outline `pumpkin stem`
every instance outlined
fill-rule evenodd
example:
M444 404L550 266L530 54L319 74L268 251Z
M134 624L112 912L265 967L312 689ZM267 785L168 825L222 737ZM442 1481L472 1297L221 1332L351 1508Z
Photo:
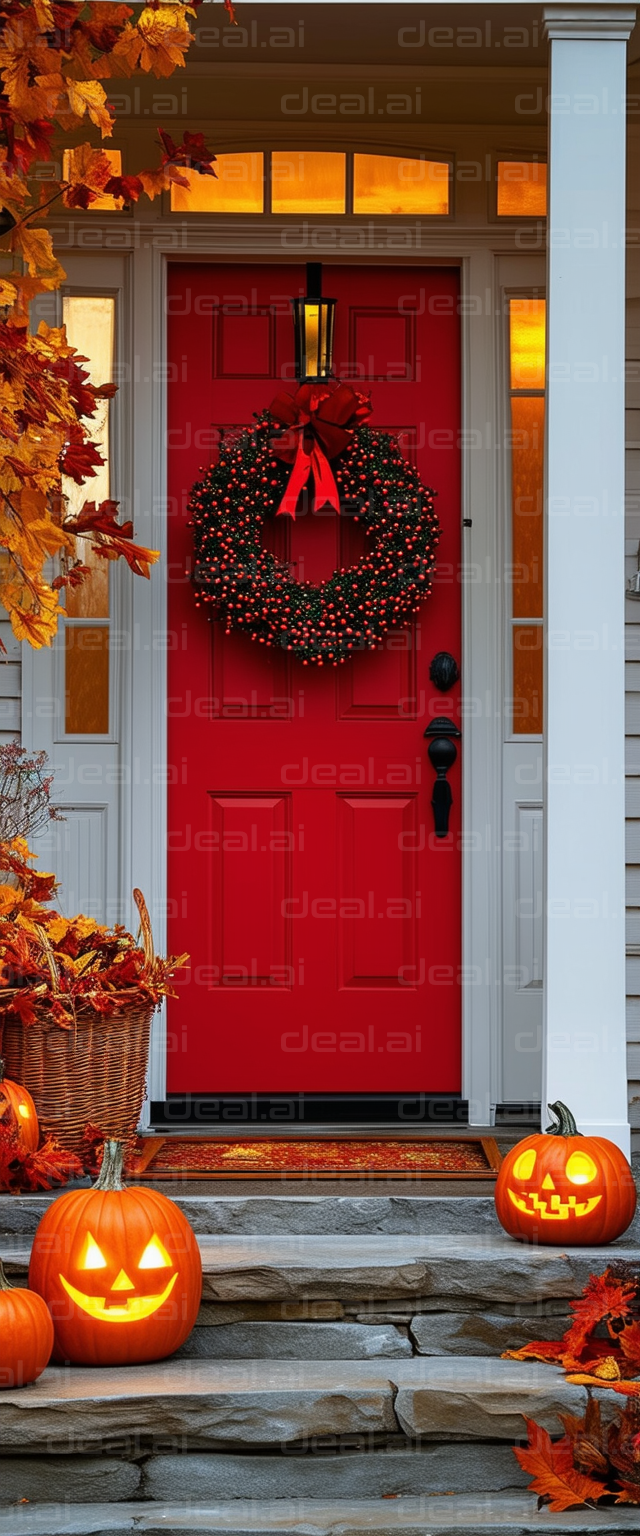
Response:
M6 1275L3 1265L2 1260L0 1260L0 1291L9 1290L13 1288Z
M122 1143L112 1139L107 1139L104 1143L103 1158L99 1176L93 1188L120 1192L123 1188L122 1176L124 1157L124 1149Z
M557 1101L553 1104L549 1104L548 1108L556 1123L546 1127L546 1134L564 1137L577 1136L583 1134L578 1131L575 1120L570 1110L561 1101Z

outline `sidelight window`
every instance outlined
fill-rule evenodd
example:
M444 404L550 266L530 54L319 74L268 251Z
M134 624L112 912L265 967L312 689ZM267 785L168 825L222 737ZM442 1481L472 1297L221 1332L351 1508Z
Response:
M514 735L536 735L542 733L543 677L543 502L545 379L545 300L531 297L509 299L509 373L511 472L511 591L512 730Z
M67 587L63 596L67 616L63 623L64 711L64 731L66 735L95 737L108 735L110 726L110 563L92 552L88 541L78 539L76 557L90 571L84 583L75 589ZM69 343L87 360L83 365L92 384L103 384L113 380L115 336L115 297L108 295L66 295L63 301L63 317ZM80 486L66 476L62 485L70 513L76 514L88 499L99 503L111 495L109 400L99 400L96 414L88 420L92 440L105 460L92 479Z

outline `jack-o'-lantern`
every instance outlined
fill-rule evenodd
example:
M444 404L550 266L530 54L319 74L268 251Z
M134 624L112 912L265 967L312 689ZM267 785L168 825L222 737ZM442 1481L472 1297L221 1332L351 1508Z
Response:
M0 1261L0 1389L10 1389L23 1386L37 1379L48 1364L53 1349L54 1337L52 1321L46 1306L41 1297L28 1290L11 1286Z
M39 1128L36 1108L32 1097L24 1087L5 1078L5 1061L0 1057L0 1119L14 1128L17 1133L19 1141L25 1152L32 1152L37 1150L39 1142Z
M611 1242L625 1231L634 1216L637 1197L632 1171L622 1151L607 1138L580 1135L570 1111L561 1102L548 1106L555 1121L547 1130L524 1139L507 1153L500 1169L495 1190L496 1211L502 1226L512 1236L528 1241L561 1246L586 1246Z
M119 1142L106 1141L100 1175L93 1189L67 1192L49 1206L35 1233L28 1283L47 1303L55 1329L55 1358L79 1364L131 1364L160 1359L174 1352L185 1340L193 1326L200 1305L202 1273L197 1238L185 1217L173 1201L151 1188L122 1186L123 1151Z

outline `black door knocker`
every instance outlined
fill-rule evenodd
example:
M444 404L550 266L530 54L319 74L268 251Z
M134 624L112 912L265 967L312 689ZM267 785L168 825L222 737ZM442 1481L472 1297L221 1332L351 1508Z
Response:
M448 835L450 810L453 802L451 787L447 778L448 771L456 761L458 751L454 741L461 738L461 732L455 723L447 717L438 717L429 724L424 733L424 737L429 739L428 756L436 773L431 800L434 816L435 836L442 839Z

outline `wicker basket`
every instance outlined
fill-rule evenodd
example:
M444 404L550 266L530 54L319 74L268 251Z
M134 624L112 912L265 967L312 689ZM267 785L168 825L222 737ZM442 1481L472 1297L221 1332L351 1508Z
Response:
M37 1010L36 1024L25 1026L11 1013L0 1014L0 1035L7 1076L23 1084L33 1097L42 1131L55 1137L63 1148L82 1154L85 1127L90 1122L106 1136L125 1141L134 1135L143 1103L153 1002L134 990L118 994L119 1010L107 1016L96 1011L86 999L77 1000L74 1021L68 1031L57 1026L46 1009ZM146 959L152 966L154 957L149 917L141 893L136 891ZM56 989L57 973L50 953L52 990Z

